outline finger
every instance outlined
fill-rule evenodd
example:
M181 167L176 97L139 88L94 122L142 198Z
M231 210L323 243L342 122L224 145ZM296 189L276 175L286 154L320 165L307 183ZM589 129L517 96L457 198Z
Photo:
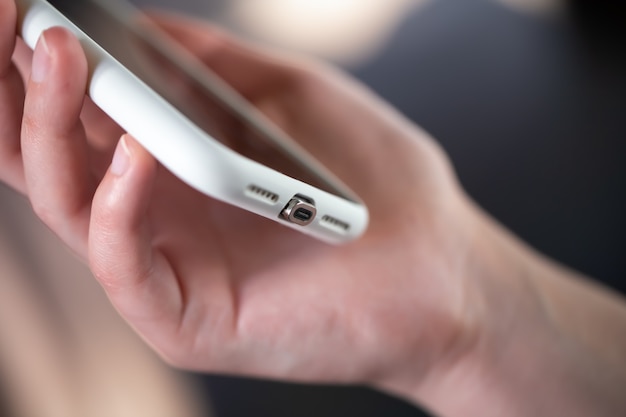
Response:
M79 42L70 32L62 28L53 28L44 32L35 49L30 80L27 89L22 127L22 149L27 188L33 207L42 220L70 246L84 256L87 239L90 203L95 189L95 183L90 173L88 153L84 132L80 119L87 79L87 63Z
M87 139L92 155L91 159L92 163L92 171L96 178L102 178L107 169L118 139L124 133L122 128L99 108L89 97L85 97L80 118L84 126ZM33 53L31 49L18 37L13 58L16 66L21 74L23 79L28 80L30 76Z
M13 53L15 48L15 38L16 10L14 1L1 1L0 6L0 179L19 191L24 193L25 185L20 146L20 128L24 97L24 88L22 79L12 60Z
M163 255L153 249L148 210L156 176L157 164L153 157L134 140L126 134L119 142L110 167L95 195L92 212L89 241L89 259L92 270L118 310L130 322L147 338L154 341L160 333L167 333L166 322L173 323L181 312L182 304L181 293L174 273Z
M91 148L97 153L102 153L106 159L104 168L97 170L102 176L108 167L112 154L119 137L123 134L123 130L108 116L88 97L86 97L83 104L83 109L81 115L81 119L85 128L87 138ZM18 37L13 59L23 79L28 80L30 76L33 51Z
M149 16L155 24L168 34L183 47L197 57L225 81L244 95L248 97L258 95L276 88L281 84L291 82L300 67L298 62L292 59L288 59L275 52L266 50L258 46L253 46L232 36L205 22L178 15L160 12L151 12Z

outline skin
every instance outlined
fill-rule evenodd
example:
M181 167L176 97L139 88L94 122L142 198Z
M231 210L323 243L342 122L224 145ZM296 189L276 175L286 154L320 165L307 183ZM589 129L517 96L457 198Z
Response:
M623 300L533 252L478 209L459 186L445 154L431 138L355 82L321 64L248 45L202 23L170 15L154 15L158 24L284 129L361 196L371 212L371 225L363 238L342 247L328 246L267 220L202 196L169 174L148 153L85 98L87 66L77 39L61 28L48 29L40 40L33 56L15 35L14 1L0 0L0 179L28 197L37 215L71 248L87 262L119 313L166 361L181 368L300 381L368 384L422 405L443 416L491 415L624 415L626 403L619 390L626 382L626 311Z

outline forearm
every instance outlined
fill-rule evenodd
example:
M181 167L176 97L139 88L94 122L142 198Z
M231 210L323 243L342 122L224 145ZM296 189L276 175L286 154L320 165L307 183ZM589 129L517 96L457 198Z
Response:
M468 265L468 272L481 290L476 309L481 324L475 340L462 356L434 368L423 380L386 387L426 406L441 416L465 416L469 415L492 416L626 416L626 398L623 394L626 383L626 304L618 296L590 283L575 273L562 268L543 258L481 214L477 214L477 230L472 260Z

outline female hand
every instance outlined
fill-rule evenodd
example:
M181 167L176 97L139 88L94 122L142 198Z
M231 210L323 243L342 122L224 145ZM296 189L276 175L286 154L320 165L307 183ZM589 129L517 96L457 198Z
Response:
M443 153L430 138L349 78L319 64L277 55L245 44L201 23L167 15L154 16L159 25L260 109L334 172L362 198L370 210L371 225L360 240L341 247L330 247L270 221L216 201L194 191L161 167L140 145L122 131L84 96L87 76L85 57L76 39L63 29L51 28L41 37L32 60L19 40L15 53L15 12L12 0L0 0L0 178L28 196L38 216L70 247L85 259L120 313L169 363L189 369L304 381L369 383L405 395L453 415L471 404L484 415L503 413L511 393L533 388L527 377L516 386L516 374L498 354L521 345L508 336L512 327L520 337L530 335L545 344L562 336L554 327L535 277L560 274L486 219L462 193ZM536 367L559 362L550 348L544 356L532 349L520 354ZM490 377L511 381L503 393L494 388ZM458 400L448 401L448 390L460 387ZM578 362L578 355L565 358L562 368ZM516 410L526 410L528 401L518 401ZM544 395L547 405L554 397L548 389ZM28 81L24 92L19 72ZM474 397L474 382L481 386Z
M110 154L121 132L85 99L86 61L77 40L62 28L48 29L37 45L24 98L16 69L9 61L14 41L6 29L2 39L2 125L11 128L3 133L2 150L2 178L29 197L36 212L70 247L86 259L119 312L168 361L187 368L302 380L364 382L403 369L416 358L424 373L441 358L454 356L470 334L466 322L468 303L461 271L471 227L464 223L460 197L444 157L430 139L363 89L339 74L320 65L261 52L200 23L163 15L155 17L162 27L306 147L362 197L371 211L372 223L364 238L343 247L330 247L281 226L199 194L165 171L128 135L120 141L114 157ZM26 74L28 66L21 50L15 57ZM14 28L8 13L3 13L2 28ZM4 11L12 8L12 2L2 1Z

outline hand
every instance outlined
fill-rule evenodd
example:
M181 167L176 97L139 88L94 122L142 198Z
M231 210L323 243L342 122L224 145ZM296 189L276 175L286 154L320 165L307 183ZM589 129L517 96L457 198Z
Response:
M44 34L32 59L19 39L15 48L13 1L0 0L0 178L27 196L41 219L70 247L86 260L120 314L170 363L189 369L305 381L368 383L414 399L448 415L556 415L566 409L589 415L592 410L622 408L621 396L586 377L589 365L619 369L620 349L597 345L581 348L581 331L565 319L573 304L602 324L614 319L611 329L622 330L623 307L593 289L573 292L565 273L537 256L480 213L462 192L443 153L429 137L350 79L322 65L261 50L234 39L206 25L178 17L157 14L156 22L290 134L360 195L370 209L371 225L362 239L342 247L330 247L270 221L213 200L194 191L163 169L138 143L124 133L85 97L86 62L79 44L68 32L55 27ZM521 371L505 352L523 361L527 372L551 369L550 388L537 394L533 378ZM590 396L580 395L588 385L597 390Z
M316 64L262 52L199 23L163 15L156 18L161 26L310 150L364 199L373 217L368 233L359 241L343 247L329 247L279 225L196 193L164 170L128 135L119 142L111 168L105 170L121 131L85 98L86 63L77 40L59 27L46 32L38 44L24 99L16 69L8 60L15 40L6 28L2 39L2 126L11 126L3 135L2 161L1 177L29 197L38 216L74 250L87 259L117 309L155 349L174 364L193 369L241 373L302 380L364 382L396 369L404 369L409 358L421 358L416 366L426 372L437 359L453 353L459 339L466 337L464 319L467 302L459 275L465 248L462 217L456 188L445 159L431 140L364 90L336 72ZM16 52L15 60L28 72L24 50ZM8 13L3 13L3 28L14 27ZM11 9L12 2L2 1L3 9Z

